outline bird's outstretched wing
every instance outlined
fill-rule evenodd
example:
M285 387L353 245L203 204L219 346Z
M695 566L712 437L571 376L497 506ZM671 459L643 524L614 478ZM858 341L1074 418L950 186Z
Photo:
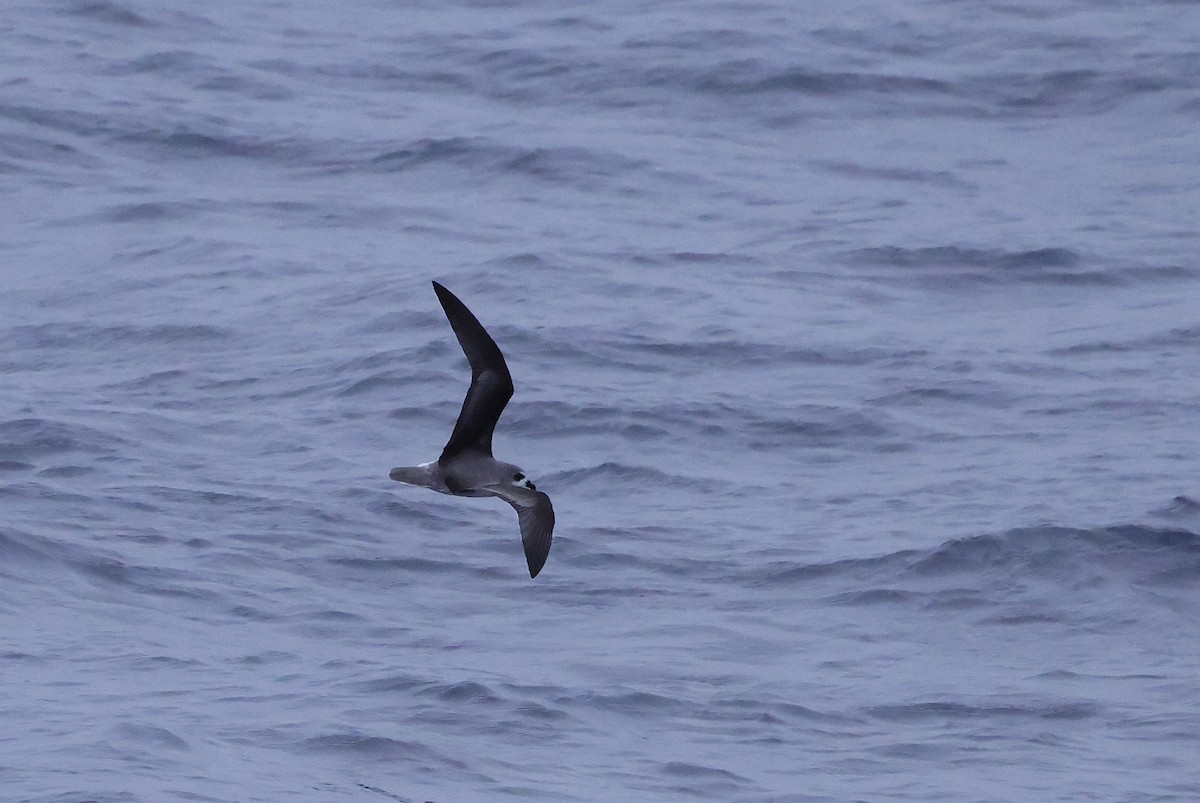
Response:
M491 493L509 503L517 512L523 545L531 578L536 577L544 565L550 549L555 518L550 499L545 493L512 485L496 484L484 486L480 489Z
M513 383L502 353L494 341L477 319L457 297L435 280L432 285L471 367L472 378L453 432L441 455L441 461L464 451L479 451L492 456L492 438L495 426L513 392Z

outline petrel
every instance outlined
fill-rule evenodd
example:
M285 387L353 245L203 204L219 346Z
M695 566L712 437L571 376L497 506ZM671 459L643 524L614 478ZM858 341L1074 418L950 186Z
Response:
M496 460L492 454L492 437L495 426L514 390L511 376L501 352L493 339L466 306L452 293L436 281L432 282L434 290L471 367L471 381L454 429L438 460L411 467L392 468L390 479L452 495L474 497L495 496L510 504L517 512L524 550L531 578L536 577L546 561L551 544L555 516L549 497L538 489L519 466Z

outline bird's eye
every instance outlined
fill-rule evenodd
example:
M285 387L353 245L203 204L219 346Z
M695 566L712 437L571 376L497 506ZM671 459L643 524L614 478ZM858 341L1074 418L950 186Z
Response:
M525 476L520 473L518 473L514 475L514 480L519 482L520 481L524 480Z

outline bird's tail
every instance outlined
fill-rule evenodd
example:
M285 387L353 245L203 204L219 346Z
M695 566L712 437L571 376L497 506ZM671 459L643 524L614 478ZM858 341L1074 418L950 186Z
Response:
M417 466L413 467L397 467L392 469L389 473L390 479L400 482L425 487L430 487L430 473L427 466Z

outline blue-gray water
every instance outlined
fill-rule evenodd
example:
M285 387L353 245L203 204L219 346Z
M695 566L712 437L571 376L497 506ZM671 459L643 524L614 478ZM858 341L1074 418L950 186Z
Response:
M41 801L960 800L1174 800L1200 797L1200 94L1200 6L1186 2L616 3L54 0L9 5L0 30L0 799ZM436 457L458 413L468 369L428 282L436 277L462 297L501 342L518 388L496 436L497 455L524 466L556 503L557 537L542 575L527 577L512 510L498 500L457 499L389 482L387 469Z

